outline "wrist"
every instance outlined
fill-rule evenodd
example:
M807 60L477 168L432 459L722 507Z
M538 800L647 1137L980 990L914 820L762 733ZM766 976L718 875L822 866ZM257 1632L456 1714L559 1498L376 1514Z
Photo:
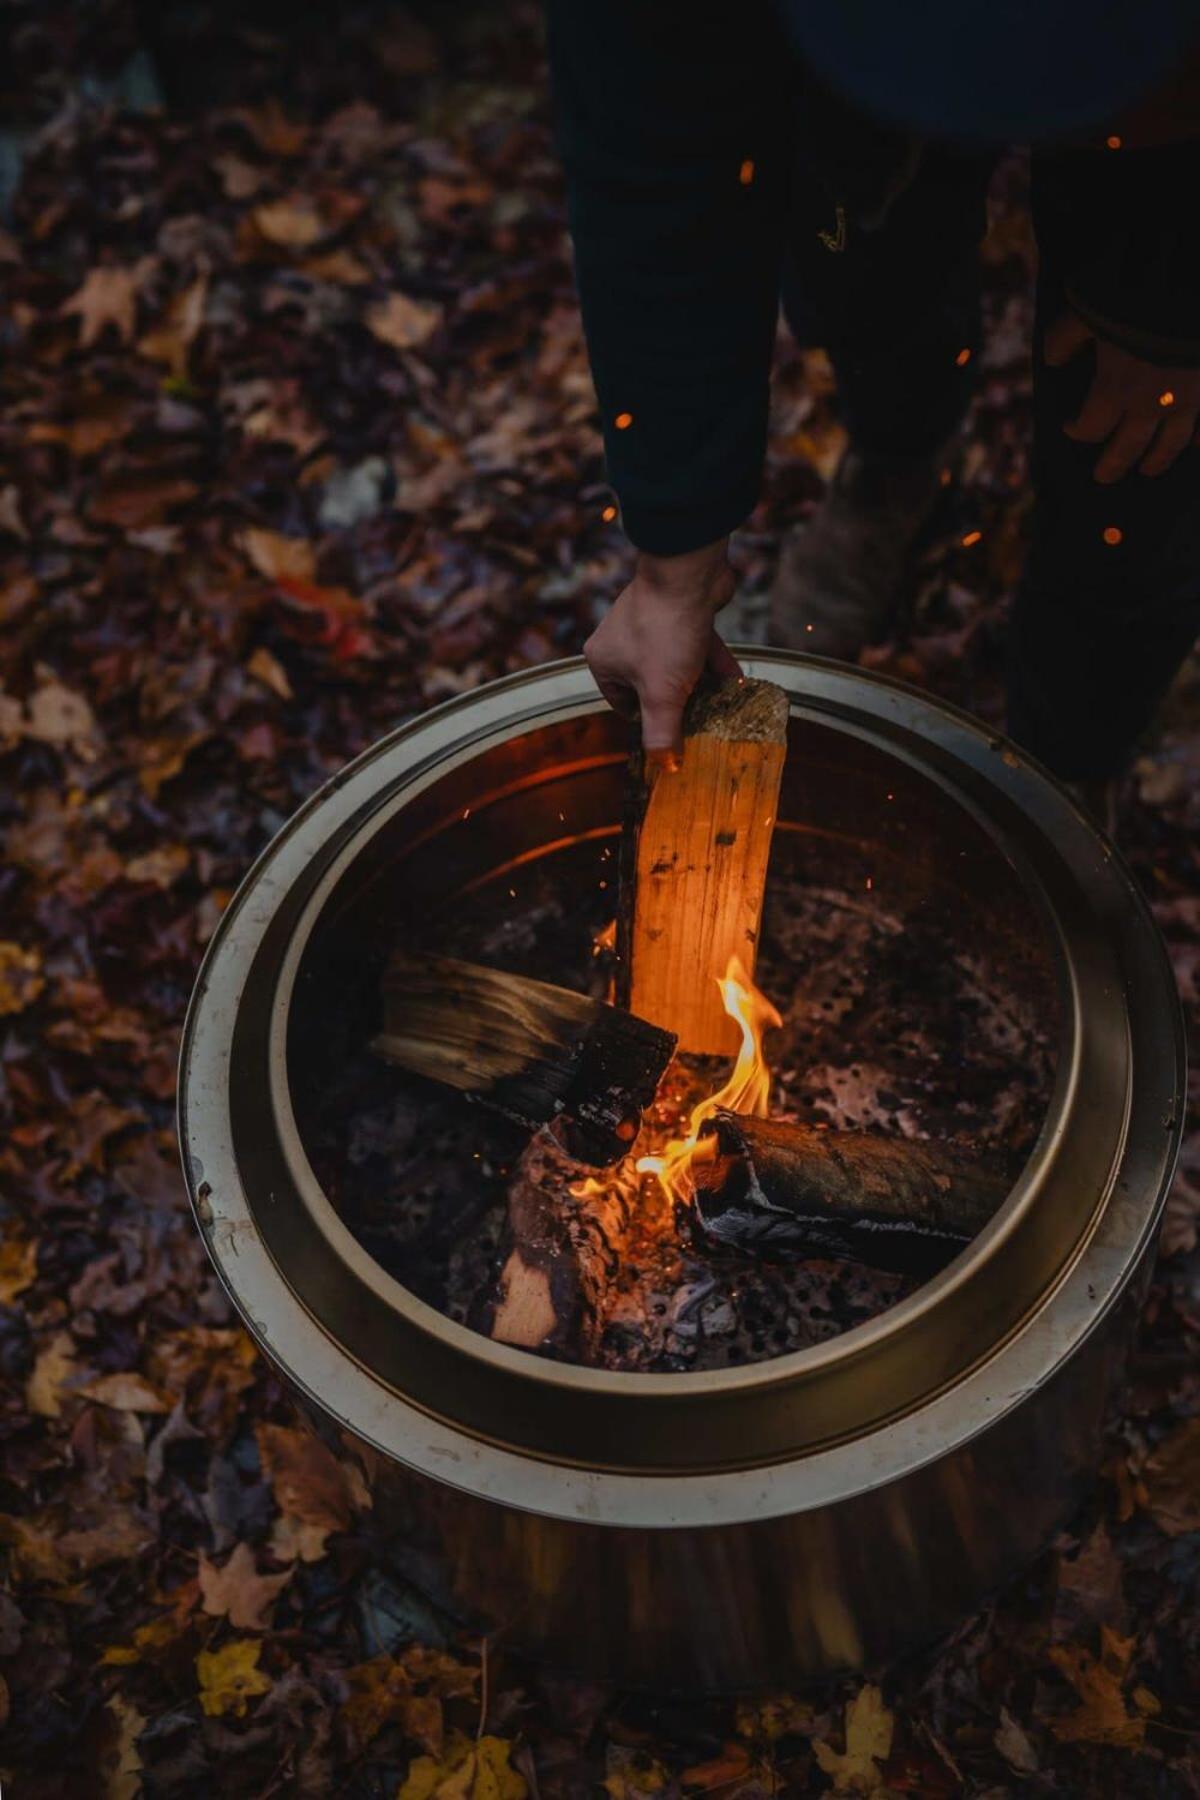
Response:
M711 585L728 567L727 557L729 540L726 536L698 549L671 555L658 555L643 551L638 553L635 569L635 579L648 590L665 596L709 604L708 595Z

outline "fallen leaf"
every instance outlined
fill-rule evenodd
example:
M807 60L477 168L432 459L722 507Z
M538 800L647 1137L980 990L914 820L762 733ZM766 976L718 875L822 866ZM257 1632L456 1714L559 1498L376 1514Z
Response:
M32 948L28 949L9 941L0 941L0 1016L19 1013L32 1004L45 989L45 980L41 973L42 963L40 952Z
M87 699L52 678L35 690L27 702L27 720L24 727L26 735L56 747L75 745L94 739L99 733L95 716Z
M265 1575L258 1572L253 1551L245 1542L239 1542L223 1566L218 1567L202 1553L198 1573L202 1608L206 1613L227 1618L236 1629L266 1630L276 1598L292 1579L293 1570L289 1568L277 1574Z
M262 169L233 154L229 153L214 157L212 165L228 198L237 201L248 199L260 189L266 176Z
M75 1372L74 1343L68 1332L58 1332L39 1351L26 1385L26 1403L31 1411L44 1418L57 1418L61 1413L61 1396L65 1384Z
M170 888L190 866L191 856L186 846L179 844L164 844L126 862L123 872L125 879L134 882L149 882L165 890Z
M360 1754L388 1723L399 1723L406 1736L434 1758L440 1758L445 1745L441 1698L435 1693L417 1694L412 1676L403 1661L382 1654L346 1672L350 1695L339 1714L354 1756Z
M252 212L253 221L260 234L270 243L287 249L307 249L320 240L329 228L315 204L305 196L299 195L258 205Z
M370 1505L370 1497L357 1464L338 1460L312 1432L262 1422L256 1433L264 1473L271 1485L280 1511L288 1518L328 1533L350 1529L356 1512Z
M743 1745L730 1742L718 1756L703 1764L694 1765L681 1772L680 1781L684 1786L705 1791L730 1788L751 1772L752 1762L749 1753Z
M884 1705L880 1688L866 1683L847 1706L845 1716L846 1751L840 1753L820 1739L813 1739L813 1749L821 1770L832 1777L834 1792L867 1795L879 1794L885 1786L880 1765L891 1752L894 1724L893 1714Z
M142 1789L142 1761L137 1748L137 1741L146 1724L146 1717L117 1693L108 1700L107 1709L115 1724L115 1739L101 1758L104 1800L136 1800Z
M257 1667L263 1643L256 1639L234 1639L216 1651L200 1651L195 1660L201 1705L205 1714L211 1718L232 1713L236 1718L245 1716L251 1700L270 1691L273 1682Z
M110 326L122 342L132 341L136 326L137 292L137 275L135 270L118 265L101 265L90 270L82 285L59 309L65 315L77 315L81 321L80 346L85 349L92 348Z
M202 274L189 287L173 297L161 322L138 341L139 353L150 359L166 364L173 380L182 382L187 377L191 348L203 324L208 290L208 274Z
M1001 1708L1001 1723L993 1735L993 1742L997 1751L1016 1772L1026 1775L1036 1773L1039 1766L1037 1752L1027 1734L1006 1708Z
M169 1613L147 1622L134 1630L130 1643L109 1645L101 1653L100 1662L105 1665L128 1666L139 1663L176 1640L179 1634L180 1624L177 1614Z
M240 541L250 561L260 574L270 580L285 578L311 583L315 575L315 555L313 547L307 539L287 537L261 527L250 527L242 532Z
M396 1800L524 1800L529 1791L524 1777L511 1766L512 1743L494 1736L482 1736L474 1743L461 1732L454 1732L440 1758L427 1755L416 1758L411 1765L406 1779L397 1792Z
M1074 1644L1054 1645L1047 1650L1050 1659L1076 1690L1080 1703L1075 1712L1050 1719L1051 1730L1061 1741L1079 1741L1129 1747L1140 1747L1145 1735L1145 1718L1129 1713L1122 1689L1136 1640L1121 1637L1102 1624L1100 1632L1101 1648L1099 1658L1083 1646Z
M393 291L387 298L367 308L365 318L368 328L381 341L400 351L415 349L427 342L441 323L441 307L435 303L419 301L399 291Z
M1143 1467L1140 1475L1147 1493L1148 1510L1160 1529L1172 1536L1200 1529L1200 1418L1187 1421L1175 1432L1161 1443Z
M247 673L285 701L295 697L286 672L275 656L264 647L260 646L254 650L246 664Z
M172 1403L170 1399L152 1386L136 1371L119 1371L98 1377L74 1390L81 1397L122 1412L157 1414L170 1412Z
M35 1281L37 1273L37 1240L12 1233L0 1241L0 1305L9 1305ZM7 1010L3 1003L3 953L5 946L0 943L0 1014Z

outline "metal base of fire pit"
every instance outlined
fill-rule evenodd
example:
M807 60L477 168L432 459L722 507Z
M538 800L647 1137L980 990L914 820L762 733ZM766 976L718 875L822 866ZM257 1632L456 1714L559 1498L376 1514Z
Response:
M1094 1470L1103 1415L1122 1362L1179 1142L1184 1072L1179 1004L1155 926L1120 861L1056 785L975 721L881 677L799 656L749 651L746 670L785 686L793 709L776 841L779 858L863 857L899 908L931 908L962 953L988 960L1060 1025L1055 1089L1035 1148L999 1215L947 1270L876 1319L819 1346L747 1366L682 1374L626 1374L554 1363L482 1338L416 1299L362 1250L317 1182L305 1141L316 1097L365 1030L368 997L390 945L465 893L506 895L521 870L612 847L619 827L624 728L603 709L581 662L552 665L462 697L391 735L324 788L270 845L227 910L198 982L184 1042L179 1122L189 1189L211 1255L248 1328L301 1397L369 1454L377 1514L403 1537L435 1546L465 1611L548 1656L631 1684L712 1689L792 1682L877 1661L950 1626L1041 1546Z

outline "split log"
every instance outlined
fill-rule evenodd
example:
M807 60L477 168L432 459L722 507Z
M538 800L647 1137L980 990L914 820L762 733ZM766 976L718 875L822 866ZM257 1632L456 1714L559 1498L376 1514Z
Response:
M739 1031L725 1011L718 986L733 954L753 974L767 869L785 753L788 701L783 689L763 681L745 680L704 687L693 696L686 716L682 767L673 771L635 751L627 797L618 922L619 996L638 1015L677 1034L681 1051L730 1056L739 1048Z
M384 1030L372 1041L376 1052L411 1071L451 1086L532 1129L561 1118L566 1146L579 1160L599 1165L611 1164L629 1151L675 1047L674 1035L620 1009L563 988L451 958L403 951L393 955L384 978Z
M876 1268L925 1275L951 1260L997 1211L1012 1187L1006 1172L961 1142L918 1141L755 1118L720 1111L703 1127L701 1151L694 1164L697 1220L704 1234L723 1244L768 1255L777 1252L855 1260Z
M524 1348L568 1348L576 1330L581 1303L580 1278L563 1200L565 1188L557 1146L540 1133L528 1146L513 1171L508 1190L508 1248L492 1303L490 1335L497 1341Z

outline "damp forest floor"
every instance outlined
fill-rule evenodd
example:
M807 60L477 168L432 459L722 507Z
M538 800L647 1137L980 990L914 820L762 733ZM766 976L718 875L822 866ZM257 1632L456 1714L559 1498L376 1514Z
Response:
M19 1800L196 1795L674 1800L683 1795L1184 1796L1200 1793L1200 1367L1200 1123L1195 1110L1133 1356L1130 1386L1094 1493L1035 1566L936 1650L872 1678L738 1702L656 1703L538 1669L461 1631L420 1559L383 1538L355 1463L317 1446L235 1321L192 1228L172 1133L175 1063L183 1012L204 946L250 859L319 782L395 723L489 678L578 649L629 562L608 502L575 301L534 7L248 6L15 3L6 16L0 230L0 797L6 854L0 877L0 1529L7 1571L0 1621L6 1711L0 1778ZM1027 526L1031 248L1019 161L998 177L984 259L989 328L965 456L924 539L897 634L863 659L996 720L1005 620ZM1186 677L1126 785L1121 842L1165 932L1194 1029L1200 966L1200 681ZM781 340L765 497L740 538L735 638L758 635L780 538L818 499L843 443L824 359Z

